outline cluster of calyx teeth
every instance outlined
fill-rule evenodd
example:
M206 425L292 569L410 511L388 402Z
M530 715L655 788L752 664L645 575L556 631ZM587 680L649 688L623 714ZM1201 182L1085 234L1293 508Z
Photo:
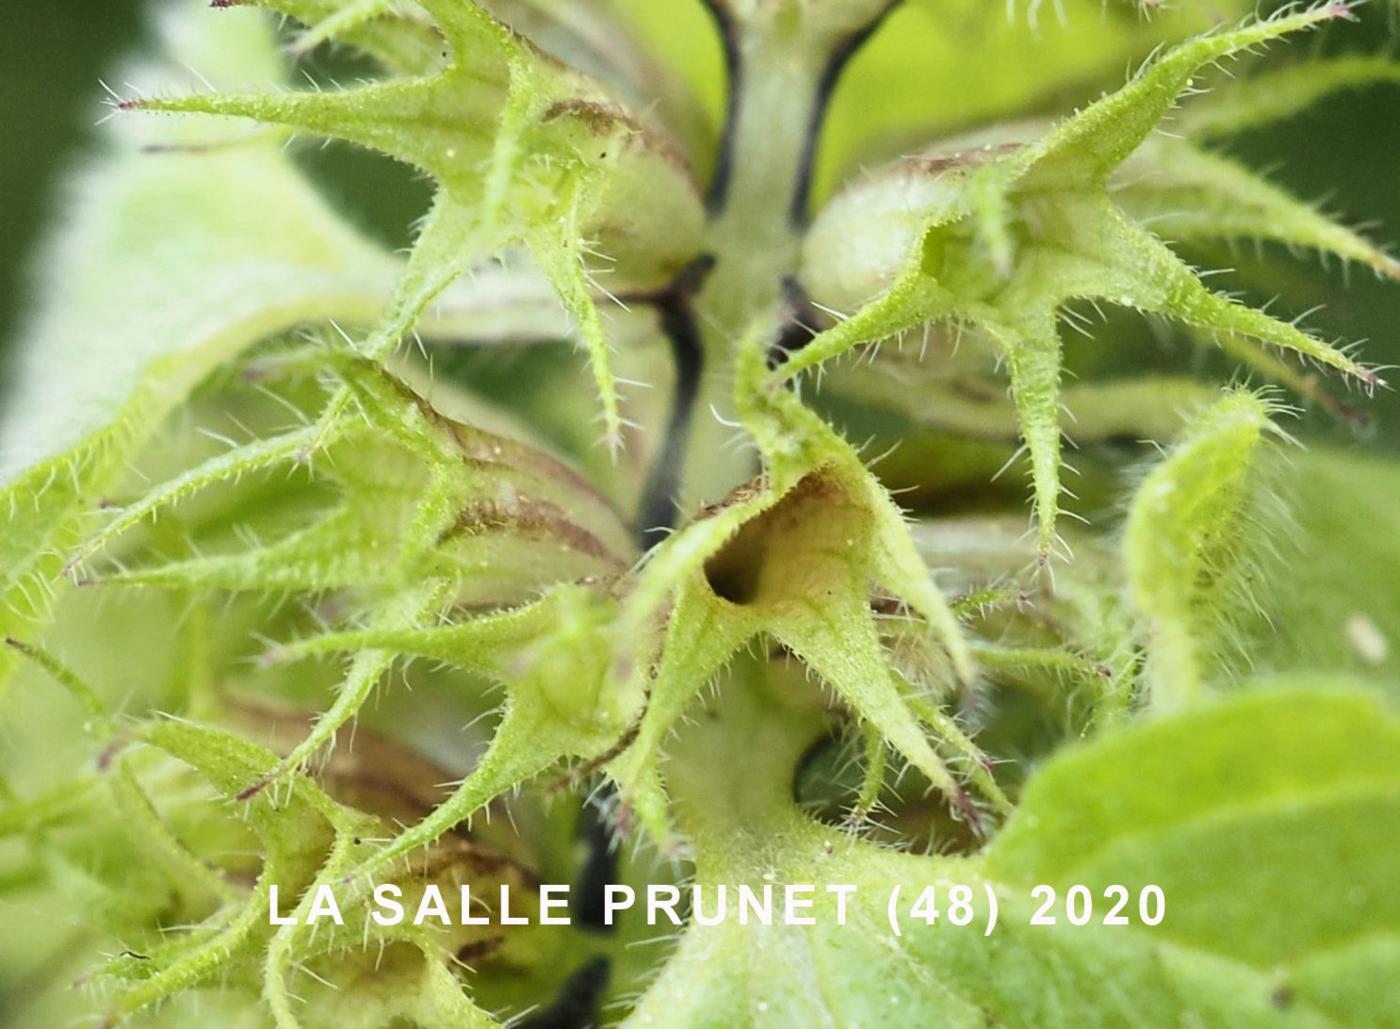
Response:
M1204 66L1351 12L1333 2L1199 37L1154 60L1124 87L1035 138L973 149L968 156L909 158L846 187L806 224L812 162L830 92L852 54L895 4L809 8L801 33L780 30L771 4L711 4L725 35L733 90L708 210L666 141L627 116L604 89L541 54L476 5L421 0L449 47L446 61L417 78L338 93L207 95L123 102L122 108L243 116L349 140L417 165L438 181L438 196L381 326L355 350L371 362L383 362L436 295L482 254L524 243L565 304L592 359L610 440L620 444L622 421L589 253L603 249L626 296L652 298L679 361L696 365L682 376L663 465L682 465L701 367L719 362L735 391L721 402L758 446L764 473L749 495L661 542L618 608L611 596L583 619L598 655L588 702L564 728L531 722L517 696L493 754L511 750L510 735L557 738L523 764L488 761L434 823L435 831L553 761L626 735L631 744L605 763L658 837L670 834L656 770L661 744L688 701L753 634L771 633L818 671L849 705L954 798L963 794L916 726L923 720L985 771L985 764L949 718L904 696L873 629L862 582L873 579L907 601L940 635L957 678L971 683L974 667L955 621L912 550L895 507L846 444L784 388L849 351L936 322L953 322L989 341L1005 364L1032 471L1041 565L1056 551L1060 493L1060 310L1069 300L1099 298L1181 320L1268 373L1287 368L1257 345L1286 349L1376 386L1376 374L1295 327L1215 293L1147 227L1147 212L1188 191L1256 196L1224 230L1319 246L1393 273L1395 263L1365 242L1186 140L1148 139ZM448 551L457 539L486 539L448 468L461 458L428 418L408 444L426 464L412 517L384 512L383 495L353 500L326 522L268 550L118 575L125 581L220 584L234 588L335 588L309 556L338 550L336 565L390 583L413 563L442 584L390 596L372 628L318 644L428 653L506 677L531 663L479 662L488 622L446 628L447 648L426 642L440 630L418 627L465 599ZM128 512L88 549L198 484L358 438L340 426L352 404L404 437L396 399L355 371L304 438L259 443ZM854 519L837 534L873 542L832 567L829 587L785 577L793 564L810 576L822 563L769 559L812 531L835 532L837 508ZM583 566L573 581L613 581L631 561L630 546L568 523ZM298 765L357 709L385 660L359 660L336 711L285 767ZM765 105L786 76L808 87L811 109L788 136ZM351 538L385 532L404 537L404 555L374 571L353 563ZM639 517L665 524L678 478L661 474ZM569 508L530 501L535 530L558 540ZM786 600L817 591L855 605L817 618ZM847 311L833 323L792 334L794 295L805 313ZM685 626L703 607L724 631L686 643ZM643 626L669 610L671 630L649 644ZM538 609L551 612L572 587L547 592ZM990 775L973 776L993 801L1003 802ZM789 208L771 203L774 183L790 188ZM718 570L738 560L745 586ZM638 668L659 668L655 682L637 682ZM431 839L425 827L393 851ZM594 721L586 746L569 734ZM851 654L864 654L861 672L846 672ZM822 657L831 640L846 658Z
M251 241L215 217L235 290L197 297L170 349L100 432L30 470L8 494L19 538L37 541L18 573L2 573L0 673L15 654L36 661L88 709L94 734L140 743L194 769L244 812L264 861L250 892L182 849L126 775L127 746L110 746L102 766L172 865L207 886L219 912L197 937L173 937L145 966L125 955L106 970L123 987L112 1008L121 1017L230 970L258 981L281 1026L298 1024L289 979L330 955L390 943L424 959L410 990L387 989L383 1024L419 1017L398 994L433 997L445 1024L482 1024L431 936L381 934L364 917L321 938L298 923L260 924L275 879L303 912L319 886L348 889L356 916L375 877L415 888L477 866L525 880L516 862L482 851L462 826L531 780L604 784L618 834L637 827L668 856L719 823L687 768L716 768L676 743L708 688L741 682L743 697L715 720L779 730L743 800L782 814L782 841L819 839L791 803L795 744L836 728L864 748L854 823L862 826L887 793L890 757L905 763L978 842L1013 809L1014 790L977 730L988 679L1047 681L1069 737L1121 722L1139 701L1165 711L1188 706L1229 667L1233 616L1250 605L1258 498L1282 407L1268 392L1159 377L1067 388L1062 330L1077 302L1105 302L1176 321L1259 376L1326 400L1299 359L1371 390L1384 382L1346 350L1216 290L1170 246L1251 237L1337 256L1400 280L1400 263L1367 240L1207 147L1211 139L1354 83L1400 78L1392 60L1351 58L1285 68L1178 106L1212 65L1354 13L1346 2L1299 6L1190 39L1149 60L1126 85L1056 123L1019 123L936 143L822 191L817 169L838 86L876 31L908 12L936 20L938 8L888 0L709 0L730 81L725 123L715 139L666 124L694 98L670 93L648 113L628 107L640 82L687 94L650 54L593 76L567 61L569 43L599 39L593 4L506 24L514 5L450 0L212 0L211 7L265 7L307 24L293 56L333 39L364 49L392 74L354 89L161 96L118 101L119 110L238 117L278 127L266 139L197 156L234 186L266 173L269 210L306 231ZM24 637L41 623L58 572L86 583L336 599L319 631L281 616L257 673L331 654L347 660L335 696L304 737L275 753L223 731L165 719L119 727L91 689ZM467 774L404 825L335 796L325 758L354 724L397 660L433 660L503 693L489 746ZM585 354L610 462L584 452L587 474L544 451L446 415L398 352L419 330L448 331L464 294L473 343L569 336ZM877 377L906 375L899 413L1028 456L1035 527L1024 539L995 519L914 526L868 463L821 411L816 384L842 399L889 398ZM110 490L168 406L238 348L304 323L369 326L276 353L238 389L294 377L298 427L231 447L112 511L89 533L83 498ZM349 141L414 166L434 181L434 200L405 262L357 246L277 149L291 132ZM199 492L290 469L317 488L316 512L288 531L205 552L192 536L176 560L129 560L122 550L140 527ZM1127 506L1120 539L1087 532L1073 561L1062 511L1065 407L1082 412L1077 431L1105 441L1188 421ZM624 346L620 323L669 344L675 394L633 423L623 376L649 361ZM489 306L462 281L492 261L507 298ZM248 310L269 268L286 271L270 310ZM919 360L876 354L909 336L926 342ZM168 232L189 231L187 181ZM548 53L523 31L529 23L555 28ZM786 666L801 666L823 689L794 689ZM449 934L453 955L483 941ZM150 149L138 176L171 155ZM714 164L707 188L692 167ZM1047 13L1033 0L1016 17Z

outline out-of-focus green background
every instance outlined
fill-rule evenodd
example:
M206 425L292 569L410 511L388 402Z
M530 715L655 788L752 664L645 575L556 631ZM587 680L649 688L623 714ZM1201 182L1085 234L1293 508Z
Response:
M104 114L99 77L117 75L116 62L145 37L147 0L59 0L49 3L8 3L0 27L0 300L0 360L22 325L35 249L47 220L61 208L64 173L93 138L93 123ZM1376 223L1375 238L1400 240L1400 87L1381 86L1334 97L1287 123L1232 142L1229 148L1257 167L1271 168L1276 180L1306 198L1329 198L1327 207L1354 222ZM1269 254L1261 265L1248 248L1237 255L1210 255L1240 269L1231 287L1247 290L1260 300L1282 293L1292 313L1325 304L1309 323L1320 332L1349 340L1369 339L1364 356L1377 364L1400 364L1400 285L1376 282L1370 274L1353 268L1349 284L1335 267L1325 272L1313 258ZM428 186L383 161L338 146L324 153L308 147L302 157L369 232L394 243L407 238L409 222L426 204ZM1393 50L1399 36L1378 4L1368 11L1362 26L1345 26L1294 44L1286 56L1297 56L1303 48ZM1392 450L1400 440L1400 394L1392 394L1367 407L1377 425L1366 435L1370 446ZM1333 428L1343 435L1357 430Z
M0 375L4 367L4 352L22 329L31 289L32 271L47 222L62 212L65 174L96 141L95 124L110 113L101 81L121 93L121 61L150 43L150 11L168 0L57 0L51 3L8 4L0 24L0 173ZM311 145L296 149L298 158L369 234L396 248L410 241L410 224L426 210L431 191L426 181L385 158L338 144L324 150ZM332 71L352 76L370 71L343 58Z
M0 33L0 204L0 348L13 337L26 294L26 269L46 215L59 203L58 177L88 135L97 109L93 104L101 71L140 37L142 18L137 0L60 0L56 3L7 3Z

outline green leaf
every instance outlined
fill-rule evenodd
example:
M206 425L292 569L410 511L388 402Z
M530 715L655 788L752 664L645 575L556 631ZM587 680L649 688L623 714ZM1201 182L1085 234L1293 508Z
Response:
M724 684L719 702L674 747L671 767L682 823L698 841L696 883L713 913L717 885L771 887L780 899L787 884L817 884L814 926L739 924L733 916L718 926L693 925L626 1025L845 1025L918 1021L952 1026L1130 1024L1275 1025L1384 1024L1395 996L1376 987L1400 952L1400 909L1390 888L1396 865L1384 842L1400 828L1400 781L1390 756L1400 744L1400 720L1365 695L1301 684L1295 689L1262 690L1112 735L1053 759L1031 780L1018 812L984 854L963 859L894 854L809 821L796 810L786 790L792 768L823 727L810 709L797 708L768 672L752 669ZM905 918L899 938L891 934L885 901L898 884L906 912L925 887L936 885L942 918L931 926ZM1086 885L1095 903L1092 924L1066 925L1063 899L1073 884ZM961 929L949 922L950 886L969 885L978 920ZM1126 927L1102 926L1106 890L1116 883L1130 890ZM1165 917L1159 926L1144 925L1135 898L1150 883L1164 890ZM1029 925L1039 903L1030 890L1041 883L1057 890L1056 926ZM856 885L844 927L819 891L827 882ZM984 937L987 887L999 898L998 926Z
M11 516L0 547L0 629L25 637L46 619L63 560L80 539L80 515L121 482L132 457L165 417L209 371L257 339L298 322L312 320L372 321L397 274L397 264L345 225L296 171L276 142L181 120L160 126L125 127L71 186L68 223L50 247L37 295L43 300L15 351L0 417L0 506ZM256 14L232 14L216 35L205 18L177 9L162 21L169 45L216 80L238 83L248 76L280 80L273 34ZM158 65L132 72L137 81L170 82L170 70ZM0 653L0 679L8 671L6 655Z
M1180 120L1179 129L1192 138L1211 139L1261 127L1296 114L1332 93L1379 84L1400 82L1400 62L1389 56L1354 54L1335 58L1303 61L1289 66L1222 83L1214 87L1205 99L1190 106Z
M1286 570L1272 576L1261 599L1271 623L1250 634L1247 651L1257 666L1283 673L1294 669L1330 673L1342 671L1372 680L1393 695L1400 686L1400 593L1394 586L1400 579L1400 530L1394 498L1400 490L1400 469L1392 458L1319 447L1290 457L1290 485L1284 493L1293 523L1276 539Z
M1202 151L1183 140L1161 137L1151 140L1118 170L1122 185L1114 189L1114 199L1134 221L1175 242L1187 243L1216 239L1269 241L1363 264L1379 275L1400 280L1400 262L1371 242L1311 206L1296 199L1231 160Z

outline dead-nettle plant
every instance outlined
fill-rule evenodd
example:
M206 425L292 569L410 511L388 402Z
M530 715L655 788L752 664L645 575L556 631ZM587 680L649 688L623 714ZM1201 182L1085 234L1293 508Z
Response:
M1217 290L1186 258L1222 241L1266 240L1400 276L1400 265L1367 239L1221 154L1217 141L1361 84L1400 79L1385 57L1285 59L1287 38L1355 18L1354 4L1291 5L1275 14L1235 0L219 0L160 11L166 58L125 68L113 89L107 143L71 186L1 413L0 675L19 672L0 832L19 841L7 920L35 949L89 962L79 995L33 1003L163 1019L274 1018L278 1025L1382 1024L1400 923L1384 855L1394 847L1400 724L1362 689L1327 689L1266 656L1279 569L1304 565L1286 500L1294 483L1321 474L1278 419L1304 408L1351 415L1339 387L1382 385L1375 369L1283 316ZM602 882L847 883L860 887L844 925L691 925L672 943L638 946L665 930L597 924ZM299 160L302 137L350 142L410 165L432 181L432 204L402 258L370 242ZM540 882L574 882L572 927L381 925L368 915L371 887L511 887L535 910ZM1163 889L1171 917L1155 927L1029 929L1033 885ZM987 938L947 920L890 936L883 904L893 888L957 881L1003 905ZM1208 353L1196 376L1175 371L1124 308L1177 326ZM1387 660L1381 614L1347 609L1350 638L1375 665ZM332 885L344 925L305 924ZM1065 486L1067 433L1081 450L1076 500ZM352 87L325 78L327 59L373 76Z

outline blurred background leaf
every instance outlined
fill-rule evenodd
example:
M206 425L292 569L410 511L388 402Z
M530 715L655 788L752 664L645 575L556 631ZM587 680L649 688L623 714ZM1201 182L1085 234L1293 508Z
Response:
M0 41L0 136L6 143L0 150L0 366L32 305L33 273L46 227L62 209L66 174L96 141L95 124L109 114L101 81L123 93L119 77L122 62L151 41L149 12L165 0L104 0L100 3L62 0L52 4L20 4L6 10ZM342 210L373 237L396 249L409 243L412 221L427 211L430 185L396 163L356 148L312 142L296 147L297 159ZM344 52L301 62L313 76L352 79L370 73L370 66Z

